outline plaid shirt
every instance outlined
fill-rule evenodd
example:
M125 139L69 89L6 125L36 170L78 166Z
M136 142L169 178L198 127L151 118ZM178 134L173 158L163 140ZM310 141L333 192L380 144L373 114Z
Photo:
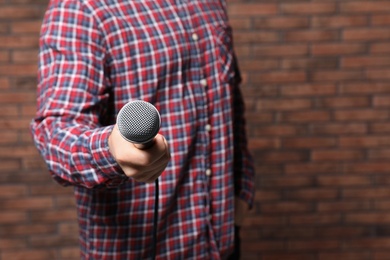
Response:
M228 24L225 3L221 0L174 1L170 0L52 0L46 13L41 32L37 115L30 124L36 145L44 158L53 177L62 184L74 186L80 229L82 259L144 259L150 256L153 225L154 185L136 182L125 176L109 151L108 139L120 108L129 101L138 99L152 102L161 113L162 126L160 133L166 137L171 149L171 161L160 179L160 196L157 259L222 259L232 252L234 233L234 194L252 205L253 197L253 169L246 145L242 98L238 89L239 75L233 51L231 29Z

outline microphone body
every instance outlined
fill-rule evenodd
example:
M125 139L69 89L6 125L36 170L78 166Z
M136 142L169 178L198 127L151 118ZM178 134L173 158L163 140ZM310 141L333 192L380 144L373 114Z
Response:
M126 140L134 144L139 149L146 149L153 146L155 137L160 129L161 121L160 115L157 109L151 104L145 101L136 100L128 102L119 112L117 118L117 123L120 134ZM155 199L153 223L153 228L151 250L151 258L152 260L156 259L157 247L158 212L159 204L159 183L157 178L155 181Z

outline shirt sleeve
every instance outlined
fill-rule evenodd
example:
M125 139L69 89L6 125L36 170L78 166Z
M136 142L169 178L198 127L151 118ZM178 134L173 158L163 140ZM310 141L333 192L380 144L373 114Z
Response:
M110 88L105 79L104 70L104 42L93 14L86 6L82 6L81 1L52 1L46 13L41 30L38 79L38 95L36 116L31 123L31 130L36 145L55 180L64 185L79 185L90 188L118 185L127 179L109 152L108 143L108 138L113 126L101 124L109 97Z
M255 174L253 161L247 146L246 125L246 121L244 116L245 110L245 106L241 92L239 87L241 80L236 58L234 56L235 76L233 84L233 100L234 122L233 128L234 130L234 173L235 195L248 203L251 209L254 202L254 195L255 191L254 180Z

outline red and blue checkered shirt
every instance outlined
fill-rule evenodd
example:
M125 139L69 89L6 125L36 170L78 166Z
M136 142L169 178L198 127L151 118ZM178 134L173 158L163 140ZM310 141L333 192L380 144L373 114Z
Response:
M52 0L45 15L41 32L37 115L30 124L36 145L44 158L53 177L63 185L74 185L80 228L81 254L83 259L144 259L150 256L153 225L154 185L136 182L125 176L109 151L108 139L120 108L131 100L143 100L153 103L161 113L162 126L160 133L166 137L171 149L171 161L160 179L160 197L157 254L158 259L223 259L232 252L234 233L234 195L252 204L254 188L253 182L254 174L252 163L246 147L245 124L243 117L243 101L238 88L239 74L233 49L231 29L228 22L224 0L129 0Z

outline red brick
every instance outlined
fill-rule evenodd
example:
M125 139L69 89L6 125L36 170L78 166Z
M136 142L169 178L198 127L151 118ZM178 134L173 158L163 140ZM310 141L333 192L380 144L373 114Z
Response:
M345 222L349 224L358 224L356 223L365 224L377 224L375 225L384 224L390 224L390 213L350 213L345 216Z
M60 247L62 248L59 253L59 255L60 259L69 260L78 259L80 256L80 251L79 247L75 246L73 247Z
M253 47L252 52L253 55L257 57L278 57L299 56L303 56L308 54L309 50L307 45L297 44L287 45L281 45L257 46Z
M357 198L364 199L362 198L369 199L381 198L380 199L386 198L390 198L390 192L388 188L372 187L374 188L369 188L349 189L345 189L343 193L344 198Z
M251 19L248 17L239 17L235 18L231 18L230 20L230 23L233 29L233 31L246 30L251 28Z
M318 96L322 97L328 95L332 95L336 93L336 86L333 84L323 84L320 83L316 84L304 84L288 86L283 86L281 89L281 95L284 96L290 96L294 97L305 96L311 96L313 97Z
M342 67L349 68L363 68L378 67L389 66L390 64L390 57L376 56L362 56L360 57L346 57L342 59Z
M260 185L263 189L269 188L276 189L274 188L289 187L308 187L313 184L313 179L310 177L296 177L289 176L287 177L273 177L267 178L265 177L261 180Z
M362 176L346 175L334 176L330 176L322 175L317 177L317 182L319 186L341 187L358 186L368 186L372 184L372 181L370 177Z
M0 90L8 90L10 87L9 81L7 79L3 78L2 79L0 75Z
M335 111L334 116L335 120L340 121L371 121L388 119L389 117L388 111L384 110L366 109L355 109L351 110L345 110Z
M2 6L0 10L0 17L3 19L8 19L13 20L24 19L26 20L34 18L41 18L42 14L42 10L43 9L34 7L14 6Z
M379 15L373 15L371 19L372 21L371 23L374 25L390 25L390 18L388 14L381 14Z
M262 126L256 127L255 131L257 136L292 136L304 132L304 130L296 126L277 124L279 125Z
M285 218L281 216L263 216L259 215L261 216L252 217L248 216L249 217L246 217L244 222L243 227L247 227L254 228L252 227L271 226L279 226L284 224L285 222Z
M307 212L312 211L313 207L311 203L307 202L276 202L272 203L262 203L260 207L262 212L266 214L276 214L285 213L289 214L292 213Z
M363 80L365 75L360 72L362 71L354 70L341 71L337 70L324 70L322 71L314 71L311 75L312 80L314 81L318 81L323 83L325 81L329 81L333 82L351 80Z
M0 199L9 198L22 197L28 195L28 187L24 186L26 185L17 184L19 185L8 184L7 186L1 185L0 186Z
M288 174L297 174L301 175L304 174L315 175L325 173L337 173L341 171L342 167L343 166L333 162L331 163L317 163L319 162L314 163L310 162L312 163L292 163L286 164L285 169L285 173Z
M390 84L382 82L361 82L347 83L347 82L341 84L340 92L344 94L365 94L384 93L390 93Z
M371 159L375 160L384 159L390 159L390 149L376 149L374 150L370 150L368 153L368 158Z
M257 104L256 108L260 111L266 111L270 110L275 111L286 111L295 110L310 109L312 106L312 101L309 99L270 99L266 100L260 100Z
M17 142L18 138L18 133L5 131L2 131L1 135L0 136L0 144L4 145L5 144L13 144Z
M285 40L288 42L319 42L330 41L334 41L339 39L339 35L337 31L333 30L298 30L294 31L289 31L285 33Z
M316 56L340 55L344 55L357 54L365 53L367 48L364 44L360 43L323 43L319 44L313 44L311 48L311 53Z
M355 239L361 237L363 237L370 233L371 230L370 227L364 226L350 226L343 224L339 225L327 226L319 227L318 230L318 237L320 238L324 238L328 239L331 238L346 239Z
M258 42L264 43L268 43L277 42L279 39L279 35L275 32L260 31L260 32L255 31L251 31L247 32L248 31L244 31L242 32L238 32L234 33L234 41L236 45L243 44L260 43Z
M352 107L350 108L364 107L368 107L371 105L371 101L370 97L348 97L345 96L341 97L329 97L321 99L318 103L319 103L319 107L332 108L347 108Z
M235 16L252 16L267 15L276 14L278 10L278 6L275 4L266 4L248 3L244 4L240 3L241 4L230 4L228 7L228 11L230 16L234 17Z
M0 259L24 260L26 259L33 260L54 260L56 255L54 250L35 249L31 249L31 250L20 251L16 250L10 251L5 251L4 253L0 253Z
M77 218L76 210L72 208L73 209L63 209L52 211L42 211L40 212L36 211L31 213L31 220L35 222L35 223L39 222L48 223L53 222L55 223L61 221L75 221Z
M27 248L27 243L26 239L22 239L4 238L5 239L0 239L0 250L21 250Z
M390 251L386 250L379 250L372 253L372 259L377 260L386 260L390 258Z
M20 170L20 162L17 160L7 160L5 161L0 163L0 169L2 172L9 171Z
M253 23L253 27L256 29L295 29L300 28L300 29L309 27L310 23L309 19L306 17L278 17L272 16L266 17L262 17L257 19L254 19Z
M42 21L40 19L36 21L17 22L12 24L11 28L11 32L18 34L24 34L39 35L40 30Z
M30 210L45 209L53 206L53 199L50 197L30 197L32 198L24 197L20 197L22 198L5 199L1 200L0 203L2 209L7 210Z
M9 62L9 58L10 56L9 52L0 50L0 63L4 63ZM1 79L0 82L6 81L5 80L5 79ZM1 90L1 86L0 88Z
M390 80L390 68L385 68L387 69L370 69L366 71L367 78L371 80Z
M317 225L335 225L341 222L342 218L340 214L325 214L319 213L321 214L300 214L289 217L289 223L293 225L308 225L306 226L312 225L310 226Z
M268 152L264 152L258 153L256 154L257 159L263 162L264 163L270 163L268 164L277 163L292 162L303 161L307 161L308 159L308 155L306 152L294 151L270 151Z
M330 250L341 249L342 247L342 243L336 240L328 240L330 241L324 240L302 240L300 241L293 241L289 243L288 244L288 248L291 250L310 250L308 251L315 250Z
M263 230L263 236L264 238L273 239L279 238L280 239L296 239L300 240L305 239L313 239L318 235L315 227L311 226L304 226L306 227L300 226L290 227L286 225L279 227L264 227ZM295 203L291 203L292 206ZM298 212L297 212L297 214L302 214Z
M315 69L337 69L339 66L339 62L337 59L330 57L326 57L322 56L324 57L308 58L285 58L282 60L281 67L283 69L289 70L302 69L312 70Z
M340 11L344 13L374 13L378 12L382 13L383 12L390 11L390 3L387 1L381 1L380 3L371 1L352 1L350 2L341 2L340 5Z
M314 187L316 188L305 188L297 189L292 191L288 191L286 196L290 199L292 200L301 201L315 201L328 200L332 200L337 199L339 195L339 191L335 189L325 188L320 188Z
M374 40L390 40L390 29L384 28L362 28L364 29L358 28L360 29L345 29L342 34L342 36L343 40L348 41L366 41L364 42L370 41L370 42Z
M330 14L336 11L336 4L334 3L307 2L303 3L287 3L282 5L282 11L286 14L292 14L297 15L308 14L312 15L325 14Z
M36 35L32 36L2 36L0 33L0 48L37 48L38 46L38 38Z
M298 123L298 122L302 123L307 122L322 122L329 121L330 119L330 113L327 111L305 111L301 112L286 112L283 116L282 120L283 122Z
M19 50L21 51L14 51L12 54L11 58L12 62L17 63L23 64L30 63L34 63L38 62L38 52L32 51L31 50L27 51ZM34 82L34 85L36 85L36 82Z
M279 148L280 146L280 142L278 139L274 138L255 138L257 139L252 139L250 143L248 144L249 148L254 150L257 149L266 149Z
M315 161L353 161L360 160L364 159L365 155L365 151L351 150L342 150L336 149L334 150L323 150L313 151L312 154L312 160Z
M369 201L365 200L345 200L347 201L327 202L319 202L317 206L317 210L320 212L331 212L335 213L344 212L352 212L352 216L353 215L355 211L363 210L367 210L371 209L371 204ZM333 234L333 236L339 236L340 234L336 233L338 234ZM353 233L354 236L357 233Z
M374 204L373 207L374 210L383 211L387 211L390 205L390 200L379 200L372 203Z
M286 148L324 148L335 147L337 141L335 138L325 137L295 137L293 138L285 138L283 142L282 141L282 146Z
M321 124L313 124L312 128L311 129L312 133L316 135L339 135L358 134L364 134L368 132L368 126L364 123L328 123L324 124L320 123Z
M61 208L74 208L76 205L75 199L73 197L73 190L71 189L62 188L64 195L58 196L56 197L55 206ZM57 188L58 190L58 187Z
M25 222L29 221L28 220L28 215L26 212L12 211L5 211L7 212L2 212L2 214L0 214L0 225L5 224L17 224ZM1 242L0 244L0 250L1 248Z
M371 53L376 54L381 54L386 53L386 54L390 53L390 47L388 43L374 42L373 44L372 42L370 49Z
M278 253L274 252L276 253L265 253L261 255L263 255L262 260L282 260L280 259L287 260L313 260L314 256L314 253L309 253L311 252L305 253L294 253L290 252L286 253Z
M361 250L366 248L369 249L388 249L390 245L390 238L366 238L351 240L347 241L344 246L348 249L357 249Z
M244 60L241 62L240 63L240 67L242 70L249 71L257 71L264 70L275 69L279 68L279 61L275 59L257 59L255 60ZM257 88L255 89L258 91L259 91Z
M373 103L374 107L390 107L390 96L375 96L373 100Z
M370 126L370 131L377 134L390 133L390 123L383 122L380 122L376 123L372 123Z
M387 173L390 165L390 163L386 162L377 162L373 161L375 162L361 162L347 165L345 171L348 172L352 173L371 174Z
M11 235L17 237L21 236L42 235L46 235L55 234L57 229L57 227L48 223L43 224L39 224L31 223L29 224L19 224L3 226L1 232L1 234L5 236L6 237L10 237Z
M75 233L70 236L67 236L62 234L61 236L55 235L57 234L53 235L39 236L40 237L35 236L30 239L30 245L35 248L50 247L48 248L64 247L73 245L78 243L78 232Z
M318 255L318 260L341 259L346 260L365 260L370 259L371 255L369 252L357 252L353 251L349 252L329 252L324 251Z
M344 137L340 137L339 143L341 147L358 148L358 147L365 148L375 147L377 148L390 145L390 139L386 136L366 136L350 137L346 137L342 136Z
M294 72L286 71L283 71L279 72L266 72L251 76L251 82L256 83L268 84L269 83L290 83L305 82L307 78L306 74L305 72L297 71L298 72L292 71Z
M325 28L337 28L356 27L367 26L369 22L368 18L364 15L334 15L330 16L313 16L312 20L312 24L314 27Z

